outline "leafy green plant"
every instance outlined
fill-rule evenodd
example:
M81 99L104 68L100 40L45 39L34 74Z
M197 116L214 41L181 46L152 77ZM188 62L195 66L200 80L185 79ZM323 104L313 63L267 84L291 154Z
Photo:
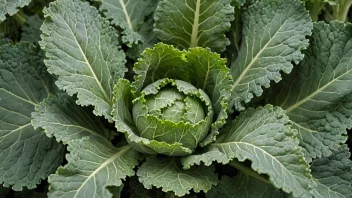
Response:
M19 27L20 41L2 40L0 47L0 169L1 195L19 197L25 196L40 197L203 197L352 197L352 164L349 150L347 129L352 127L351 82L352 24L346 23L349 1L340 1L260 0L256 1L214 0L181 1L177 0L93 0L89 2L78 0L56 0L43 10L43 15L34 7L32 12L22 9L16 14L15 10L30 3L20 1L6 2L1 6L0 21L7 12ZM320 18L326 18L327 22L313 22ZM329 14L340 21L330 21Z

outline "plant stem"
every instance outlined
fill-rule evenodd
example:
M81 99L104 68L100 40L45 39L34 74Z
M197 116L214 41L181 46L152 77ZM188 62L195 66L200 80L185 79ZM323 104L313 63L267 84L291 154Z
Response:
M237 54L239 51L238 41L240 40L241 33L240 30L241 29L240 25L241 19L241 10L237 7L236 6L235 15L235 26L234 43L236 48Z
M311 9L309 9L309 12L313 21L318 21L318 17L321 10L325 4L324 2L320 1L321 2L317 2L312 5Z
M23 25L26 21L26 19L24 13L21 11L17 12L14 16L13 14L13 18L17 21L18 24Z
M243 165L244 164L236 160L234 160L232 161L227 165L229 165L248 175L257 179L266 183L271 184L272 184L267 178L262 175L259 174L253 170Z
M333 7L333 19L345 22L347 19L348 12L350 7L352 3L352 0L341 0L339 4L335 6L331 6Z

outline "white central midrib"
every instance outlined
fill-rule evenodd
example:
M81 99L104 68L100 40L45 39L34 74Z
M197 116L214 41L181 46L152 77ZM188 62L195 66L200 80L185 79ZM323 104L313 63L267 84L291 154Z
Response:
M96 170L92 172L89 176L82 184L77 190L74 196L74 198L77 196L78 192L80 192L81 188L96 174L102 169L106 166L111 163L116 159L121 156L129 150L132 148L129 146L125 146L127 147L123 149L111 157L99 166Z
M192 32L191 36L190 47L196 47L198 44L198 32L199 20L200 4L200 0L197 0L196 5L196 9L194 18L194 22L192 26Z
M245 69L237 79L235 83L233 84L232 89L234 89L239 83L246 74L248 71L257 60L258 58L261 54L267 47L269 44L280 30L282 26L286 23L287 19L281 24L281 25L275 33L264 46L257 54L247 66ZM248 54L247 55L248 57Z
M323 90L329 86L337 80L347 74L351 72L351 70L347 70L347 72L346 72L333 80L328 83L315 91L303 99L291 106L285 109L285 110L287 113L290 112L301 105L309 100L313 97L318 94Z
M7 134L3 136L1 136L1 139L3 139L8 136L15 132L25 128L31 125L31 122L29 122L29 123L19 127L13 130Z
M130 19L130 18L126 9L126 7L123 0L119 0L121 6L123 10L127 23L130 29L133 31L132 25Z
M108 102L109 105L112 105L112 101L111 101L109 96L107 94L105 90L102 86L100 82L95 74L95 73L92 67L86 57L85 54L82 49L79 43L76 38L74 33L68 24L66 23L66 24L69 28L72 34L75 41L76 42L81 53L84 58L85 61L88 66L89 69L93 76L93 77L97 83L105 98L106 102ZM63 21L67 22L65 20Z

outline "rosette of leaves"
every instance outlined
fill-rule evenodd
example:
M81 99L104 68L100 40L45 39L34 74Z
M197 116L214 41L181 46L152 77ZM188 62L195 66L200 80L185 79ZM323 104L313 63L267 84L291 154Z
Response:
M113 113L118 131L124 132L131 145L137 150L144 153L153 154L159 153L171 156L181 156L192 153L198 145L204 146L213 141L218 133L219 128L225 123L227 106L226 98L231 94L229 92L232 81L225 64L226 61L219 56L208 49L198 48L192 48L187 51L180 51L168 45L162 44L158 44L152 49L147 49L135 65L134 70L136 72L135 81L131 83L124 79L120 79L114 89L114 108Z
M350 197L352 173L350 154L346 145L346 128L351 128L351 94L349 82L351 78L351 25L335 22L313 24L301 1L272 0L236 1L238 19L234 25L241 24L236 31L242 30L238 53L231 50L233 45L226 36L234 17L233 0L197 0L193 1L161 0L115 1L103 0L93 4L101 10L82 0L56 0L45 10L40 45L45 54L45 59L38 47L24 42L16 45L7 44L0 47L0 181L5 187L12 186L16 190L26 187L33 188L43 179L49 179L48 197L118 197L130 192L131 196L151 197L196 196L202 191L209 197ZM263 98L263 107L251 101L254 96L261 96L268 86L273 86ZM236 53L226 66L226 60L220 57L219 52L226 54ZM129 79L125 74L129 65L133 65L134 79ZM136 61L125 58L137 53L140 58ZM62 158L67 149L66 164L62 165ZM222 175L230 166L233 173ZM163 42L155 45L156 37ZM278 82L283 78L282 83L273 85L272 81ZM149 46L142 54L138 52Z

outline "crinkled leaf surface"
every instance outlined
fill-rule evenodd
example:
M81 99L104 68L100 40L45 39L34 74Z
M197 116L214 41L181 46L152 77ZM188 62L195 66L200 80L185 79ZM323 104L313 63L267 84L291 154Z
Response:
M32 0L0 0L0 22L5 20L6 19L5 15L8 14L11 16L18 12L18 9L28 5L31 1Z
M110 133L104 126L98 117L94 116L89 109L77 105L72 98L64 94L60 94L57 96L51 95L37 106L36 105L36 110L32 115L32 123L35 128L43 128L46 135L50 137L54 136L58 141L62 141L65 145L70 141L77 139L80 139L86 136L102 136L106 138L109 138Z
M232 86L232 95L228 102L231 108L234 106L235 110L244 110L244 103L248 103L252 99L254 95L259 96L263 93L262 87L269 87L271 81L277 82L281 80L281 76L280 72L290 73L293 67L292 62L297 63L303 59L302 49L307 48L308 44L306 37L311 34L312 24L311 19L300 0L279 0L275 1L269 0L259 0L247 9L243 14L243 35L242 42L238 57L231 65L231 74L235 82Z
M208 47L215 51L220 52L225 51L226 45L230 44L228 39L225 36L225 32L229 30L231 24L230 23L234 18L234 9L230 4L230 0L220 0L216 1L210 0L162 0L159 3L155 13L155 27L154 31L161 41L186 49L190 47Z
M312 172L314 179L317 183L317 187L313 191L314 197L321 198L327 198L325 197L334 198L347 198L352 197L352 161L349 159L351 155L347 146L348 145L342 145L339 149L335 151L328 157L319 158L314 160L311 166Z
M131 84L126 80L120 80L114 90L114 109L113 113L117 129L121 132L128 133L127 137L131 143L137 149L142 152L149 153L155 153L155 149L166 154L170 153L189 154L190 149L182 149L182 145L178 144L168 145L163 142L157 142L138 137L138 133L131 116L132 100L139 95L141 90L146 86L158 80L166 78L181 80L191 83L199 89L203 89L211 99L215 113L216 119L212 125L212 129L208 136L204 140L201 145L207 144L215 140L215 135L218 134L218 130L225 122L227 116L226 112L227 106L226 99L230 94L230 87L232 83L231 77L228 74L228 70L225 65L225 60L218 55L205 48L192 48L187 51L180 51L169 45L158 43L151 49L146 49L139 60L135 65L134 69L136 73L135 81ZM189 76L197 76L193 80L189 80ZM145 148L146 144L150 148Z
M49 197L80 197L84 198L88 196L91 197L112 197L111 192L106 188L110 186L118 186L122 185L122 179L134 175L133 169L138 163L138 153L134 150L129 145L119 148L114 147L111 143L101 137L94 137L90 136L85 138L71 141L69 143L68 150L71 152L66 157L68 161L67 165L58 169L55 175L49 177L50 189L48 193Z
M210 167L202 166L192 167L192 169L187 170L183 170L178 158L159 158L152 156L148 157L146 162L142 164L137 173L139 180L144 186L145 188L150 189L154 186L161 189L165 192L173 191L177 196L183 196L190 193L189 192L192 188L196 192L202 191L207 192L212 186L216 185L218 181L217 176L214 172L215 169L211 166Z
M64 147L56 142L54 139L49 139L40 129L34 130L31 124L31 113L34 112L34 107L51 92L51 77L47 72L42 60L42 55L39 48L28 43L22 43L15 45L8 44L0 46L0 182L7 186L12 185L13 190L22 190L22 187L35 188L38 183L56 170L63 158Z
M254 109L249 109L243 112L234 120L222 130L216 142L209 145L210 149L214 154L209 154L205 153L206 157L202 157L198 155L185 157L183 160L183 166L187 168L193 164L197 164L196 159L203 161L208 164L215 160L220 163L226 164L231 160L235 158L240 161L249 160L252 162L252 168L259 173L268 175L271 182L278 188L282 189L288 193L292 192L297 197L310 197L309 192L313 184L310 173L309 166L304 158L302 150L298 145L298 141L295 136L295 131L291 129L291 125L284 111L281 108L268 105ZM224 155L221 157L218 155Z
M189 154L192 152L190 149L183 147L181 143L170 144L163 142L159 142L154 140L150 140L136 135L139 134L133 121L131 113L133 96L132 93L132 88L131 84L128 80L124 79L120 79L118 83L114 88L114 108L112 113L115 121L115 126L119 132L125 133L127 139L132 147L137 150L143 153L154 154L160 153L168 155L177 155L177 156Z
M113 28L109 26L109 22L101 17L96 9L85 2L77 0L59 0L50 4L49 8L44 9L44 14L46 18L42 27L42 40L40 43L42 48L45 52L47 58L45 62L49 72L60 77L56 83L59 88L64 90L70 95L77 94L77 103L83 106L90 105L94 105L94 113L97 115L103 115L111 121L110 113L112 109L112 91L119 78L123 77L125 70L125 55L120 49L116 32Z
M284 198L284 193L276 188L270 184L264 182L250 176L244 173L240 173L235 177L231 178L227 176L223 176L220 181L218 185L212 188L206 195L207 198L262 198L266 198L270 197L275 198Z
M38 15L34 15L26 18L26 21L21 28L22 28L21 39L23 41L37 42L41 39L40 38L41 33L40 28L43 22L43 19Z
M346 141L346 129L352 126L351 114L352 116L352 92L351 88L352 76L352 25L339 22L332 22L329 24L322 22L314 24L313 34L310 39L310 46L305 52L305 59L294 70L291 74L285 77L283 81L272 88L269 93L267 98L267 102L281 106L293 122L293 126L298 132L298 137L300 141L300 145L306 150L308 159L317 157L328 156L342 144ZM275 96L271 95L275 92Z
M113 24L123 29L122 35L122 41L128 45L132 47L132 44L145 43L146 41L143 34L139 33L141 32L146 16L150 15L155 9L155 5L157 4L157 0L95 0L101 2L100 10L104 12L105 16L110 19ZM149 25L147 31L152 33L153 29L153 25Z

